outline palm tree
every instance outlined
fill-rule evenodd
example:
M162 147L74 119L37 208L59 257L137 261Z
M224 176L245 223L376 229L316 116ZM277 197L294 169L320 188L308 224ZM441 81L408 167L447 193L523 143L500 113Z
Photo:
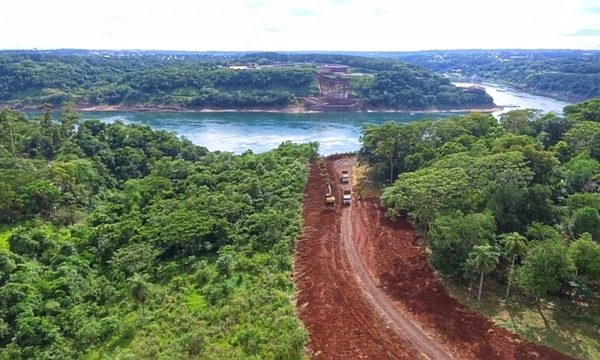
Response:
M526 252L526 238L518 233L516 232L504 235L505 243L505 248L508 254L512 256L511 264L509 273L508 280L506 295L506 301L508 301L510 288L511 284L515 261L516 257L522 255Z
M130 294L132 298L137 304L141 306L142 312L142 316L144 316L144 306L149 294L149 284L147 281L145 276L136 273L129 279L130 287Z
M495 248L488 244L483 245L475 245L469 255L469 262L481 273L480 280L477 303L477 307L479 307L482 289L484 274L491 272L495 269L499 261L500 254Z

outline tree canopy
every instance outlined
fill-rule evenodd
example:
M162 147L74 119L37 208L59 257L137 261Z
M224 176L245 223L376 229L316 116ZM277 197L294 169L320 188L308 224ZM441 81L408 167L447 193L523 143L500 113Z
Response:
M196 358L209 359L260 358L302 359L307 335L293 308L292 249L301 229L301 202L310 159L316 155L316 144L297 145L288 143L263 154L212 153L172 133L119 122L109 124L94 120L81 121L69 107L55 120L49 111L32 120L12 110L0 111L0 223L8 232L8 249L0 249L0 358L12 359L55 358L65 359L96 358Z
M563 116L530 110L519 110L506 113L497 121L490 115L472 114L435 121L422 121L405 124L389 122L380 126L368 125L363 128L359 159L370 166L372 179L385 185L381 199L389 217L407 216L422 232L430 251L429 261L441 274L460 281L473 281L479 274L482 285L484 272L493 273L498 280L506 282L508 299L511 283L517 285L521 292L539 300L562 296L597 296L597 246L600 242L600 170L596 130L595 100L570 106ZM502 248L502 256L490 256ZM498 260L498 266L492 266L494 258Z

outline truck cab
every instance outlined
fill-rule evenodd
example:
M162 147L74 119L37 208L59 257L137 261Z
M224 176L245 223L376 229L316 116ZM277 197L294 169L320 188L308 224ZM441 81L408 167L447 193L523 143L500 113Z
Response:
M349 183L349 171L345 170L341 171L341 181L344 185L345 184Z
M346 205L351 205L352 197L352 193L350 189L344 189L343 192L343 198L342 196L343 204Z

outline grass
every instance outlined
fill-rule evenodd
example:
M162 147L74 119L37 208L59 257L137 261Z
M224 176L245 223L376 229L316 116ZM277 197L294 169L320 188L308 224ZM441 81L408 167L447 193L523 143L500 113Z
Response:
M352 182L355 193L362 198L375 197L379 197L382 191L380 187L376 184L370 180L369 173L371 169L368 165L361 164L354 167L353 172L353 177Z
M476 288L469 290L455 283L445 281L446 287L451 295L464 304L486 316L496 324L513 332L533 342L551 347L561 352L577 358L588 359L600 359L600 299L595 299L584 307L576 305L566 299L559 299L551 303L545 303L542 310L549 323L549 328L546 327L532 300L524 297L516 293L512 294L508 304L504 301L505 288L488 280L484 285L484 290L480 307L476 306Z

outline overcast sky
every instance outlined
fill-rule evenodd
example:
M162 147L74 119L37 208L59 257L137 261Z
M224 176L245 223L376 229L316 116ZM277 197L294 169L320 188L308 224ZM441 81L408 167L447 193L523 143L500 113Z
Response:
M0 48L7 49L39 48L128 49L194 50L202 51L217 50L309 50L388 51L467 48L565 48L600 49L600 0L246 0L1 0Z

